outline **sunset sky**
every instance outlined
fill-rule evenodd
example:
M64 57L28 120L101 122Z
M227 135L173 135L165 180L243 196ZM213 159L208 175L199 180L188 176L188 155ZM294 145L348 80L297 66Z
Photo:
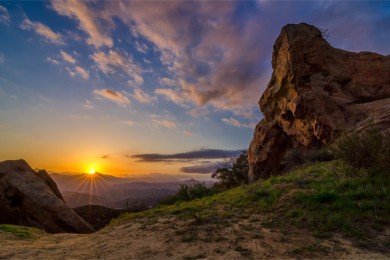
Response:
M288 23L306 22L329 31L329 42L335 47L355 51L372 51L387 55L390 51L390 1L384 1L143 1L87 1L66 0L62 1L0 1L0 160L24 158L34 167L63 172L85 172L93 168L100 172L116 175L159 173L198 178L207 177L215 162L238 154L240 150L247 148L252 137L254 125L262 118L257 103L272 73L271 62L272 46L282 27Z

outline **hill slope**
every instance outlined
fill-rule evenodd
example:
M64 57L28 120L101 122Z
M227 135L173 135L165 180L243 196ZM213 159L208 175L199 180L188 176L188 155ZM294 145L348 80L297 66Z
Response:
M30 238L20 238L12 234L16 231L0 232L0 238L3 242L0 258L23 258L28 257L41 258L96 258L115 259L122 258L187 259L208 258L212 259L255 258L325 257L330 258L390 258L390 183L388 171L354 170L338 160L324 163L319 163L296 170L287 175L240 187L208 197L188 202L156 208L143 212L123 215L109 226L93 234L87 235L60 234L54 235L33 232ZM0 226L0 230L5 230L4 226Z

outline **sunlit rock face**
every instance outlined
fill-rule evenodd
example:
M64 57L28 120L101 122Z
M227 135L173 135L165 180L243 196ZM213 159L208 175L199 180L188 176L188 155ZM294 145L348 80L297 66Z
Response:
M249 176L252 181L261 178L265 178L282 170L282 161L287 152L293 149L306 149L317 148L330 143L342 132L351 129L362 129L372 125L386 131L390 128L390 56L383 56L375 53L367 52L354 53L334 48L323 38L320 30L313 26L304 23L300 24L289 24L282 28L281 32L274 45L272 59L273 74L267 88L260 99L259 104L264 117L255 128L254 136L250 144L248 155L250 166Z
M0 224L13 224L31 226L46 230L52 233L73 232L78 233L88 233L93 232L92 227L72 210L65 202L55 183L45 171L35 171L23 160L9 160L0 162Z

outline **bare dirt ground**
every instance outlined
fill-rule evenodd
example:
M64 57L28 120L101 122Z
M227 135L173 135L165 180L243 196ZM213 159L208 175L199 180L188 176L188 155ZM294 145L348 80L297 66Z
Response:
M185 221L172 217L159 217L161 218L130 220L123 224L108 227L95 233L86 235L70 234L58 234L52 235L43 233L28 239L21 239L9 233L0 232L0 259L139 259L271 259L307 259L311 258L342 259L390 259L390 254L385 253L365 251L356 247L350 242L342 238L322 239L316 238L299 230L280 231L268 229L260 222L246 219L223 221L212 223L199 223L195 220ZM385 234L387 240L390 234Z

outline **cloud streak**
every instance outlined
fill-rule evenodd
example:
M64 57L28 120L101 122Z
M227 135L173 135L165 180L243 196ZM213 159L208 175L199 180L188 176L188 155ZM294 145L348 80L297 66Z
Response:
M176 123L172 121L168 120L162 120L152 119L152 124L154 124L156 126L162 126L168 128L176 128Z
M222 118L222 121L227 124L230 125L240 128L248 128L253 129L255 127L256 123L249 123L247 124L239 122L238 120L232 117L228 118Z
M244 24L238 24L234 19L237 3L232 1L223 2L181 1L158 2L126 1L119 1L107 6L106 17L118 17L134 31L136 35L141 35L154 44L160 53L160 62L178 79L176 88L172 88L173 82L166 80L160 82L168 87L157 89L156 93L179 105L188 104L199 106L210 104L218 109L228 110L255 109L257 96L247 93L260 92L260 81L264 71L260 60L265 56L259 42L258 24L249 18L243 21Z
M56 44L65 44L60 33L57 33L47 26L39 22L34 22L27 18L25 18L21 24L21 28L24 30L32 30L43 37L46 42Z
M190 160L209 159L218 159L234 157L238 156L242 150L232 150L210 149L202 149L198 150L180 153L170 154L161 154L157 153L147 154L139 154L128 156L135 159L140 162L162 162L179 161L183 160L186 161Z
M182 167L178 170L181 172L186 173L193 173L204 174L208 174L212 173L216 170L217 164L216 162L209 162L207 163L197 164L195 165Z
M129 76L132 77L133 81L140 85L144 82L143 77L139 74L143 71L139 66L135 64L132 57L128 54L126 52L122 55L115 51L111 50L106 53L102 51L97 52L90 56L90 57L97 65L101 71L105 74L111 74L115 73L119 70L125 73Z
M64 60L68 62L68 63L75 64L76 62L76 61L72 56L65 52L61 50L60 52L63 59Z
M103 30L101 24L98 24L97 19L96 13L92 9L87 6L87 2L74 0L56 0L51 2L53 9L59 14L77 20L79 24L79 28L83 31L88 35L87 44L92 45L97 48L104 46L113 47L113 42L109 35Z
M154 97L143 91L140 87L136 86L134 86L134 88L132 96L135 99L139 102L142 103L149 104L155 100L155 97Z
M84 79L89 79L89 75L88 71L87 71L83 68L79 66L76 66L75 68L75 72L79 75Z
M8 11L4 6L0 5L0 23L7 25L9 25L11 22L11 18Z
M74 78L78 75L79 76L84 79L89 79L89 72L87 71L83 68L79 66L75 66L74 69L72 69L68 67L65 68L68 72L71 77Z
M129 104L130 104L130 100L123 94L120 92L115 91L110 89L96 89L98 90L94 90L94 93L99 96L114 102L119 105L121 106L125 106Z

